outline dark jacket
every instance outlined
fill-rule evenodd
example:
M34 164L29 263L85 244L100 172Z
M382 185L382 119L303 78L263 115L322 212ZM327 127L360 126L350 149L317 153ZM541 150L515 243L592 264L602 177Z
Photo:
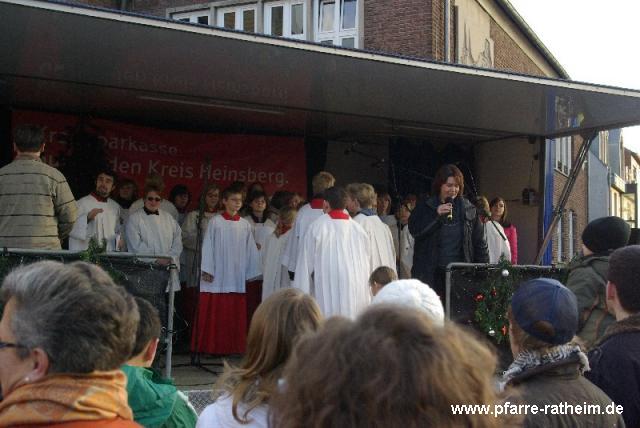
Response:
M511 379L507 385L515 388L514 400L520 403L538 406L538 413L528 412L525 418L524 427L625 427L622 416L616 414L610 415L606 413L607 405L611 405L611 401L605 393L579 373L580 361L579 356L575 355L565 360L540 366L526 371ZM573 406L584 406L585 401L588 405L598 405L602 414L577 414L576 410L570 411L566 404ZM565 406L564 411L560 406Z
M438 255L437 251L440 232L444 217L437 214L437 208L440 203L436 196L420 200L411 214L409 221L409 230L415 240L412 276L428 284L434 284L434 273L437 266ZM459 261L463 262L488 263L489 259L484 227L476 216L476 207L466 199L461 197L464 214L463 237L463 248L464 260Z
M577 334L585 343L589 349L595 344L596 340L604 335L606 329L615 322L615 318L608 312L606 302L606 289L609 261L609 253L582 257L573 262L569 266L569 274L566 286L576 294L580 320L579 329Z
M640 313L613 324L589 354L591 371L586 374L589 379L611 397L614 402L623 406L624 410L623 415L627 427L640 428Z

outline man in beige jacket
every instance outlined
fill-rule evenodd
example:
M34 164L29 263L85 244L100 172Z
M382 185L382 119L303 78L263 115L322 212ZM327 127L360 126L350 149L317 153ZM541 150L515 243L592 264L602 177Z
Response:
M11 163L0 169L0 247L61 250L61 241L69 235L77 216L77 207L75 199L63 174L40 160L40 155L44 149L44 134L42 128L32 125L21 125L14 130L14 149L17 155Z

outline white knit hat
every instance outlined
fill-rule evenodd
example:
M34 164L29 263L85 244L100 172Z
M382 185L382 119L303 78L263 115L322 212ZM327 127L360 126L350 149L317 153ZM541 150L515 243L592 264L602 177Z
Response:
M435 324L444 325L444 311L442 303L435 291L426 284L416 279L405 279L391 282L384 286L376 295L372 300L372 304L394 304L416 308L424 311Z

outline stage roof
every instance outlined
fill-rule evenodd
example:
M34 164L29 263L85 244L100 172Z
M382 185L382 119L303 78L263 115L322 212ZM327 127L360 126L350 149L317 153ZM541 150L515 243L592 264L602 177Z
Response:
M150 17L67 4L29 0L0 0L0 106L90 115L175 129L300 135L333 139L360 139L394 136L412 136L451 141L473 142L521 136L544 137L581 133L640 124L640 91L631 90L440 63L225 30Z

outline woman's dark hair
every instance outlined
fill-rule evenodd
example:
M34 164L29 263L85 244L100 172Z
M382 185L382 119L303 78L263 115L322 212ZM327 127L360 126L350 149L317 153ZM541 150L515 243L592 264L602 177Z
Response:
M464 177L462 173L459 168L452 164L445 164L437 171L432 184L432 194L437 196L440 195L440 189L442 185L446 183L447 179L450 177L454 177L460 189L459 191L459 195L464 195Z
M503 198L498 196L492 199L489 204L490 208L491 208L495 205L501 201L503 202L504 206L504 210L499 222L503 227L508 227L512 224L510 223L512 222L508 221L508 216L507 205L504 199Z
M175 204L175 200L178 195L186 194L188 197L190 203L191 197L191 195L186 185L181 184L177 184L172 188L170 192L169 199L170 202Z

